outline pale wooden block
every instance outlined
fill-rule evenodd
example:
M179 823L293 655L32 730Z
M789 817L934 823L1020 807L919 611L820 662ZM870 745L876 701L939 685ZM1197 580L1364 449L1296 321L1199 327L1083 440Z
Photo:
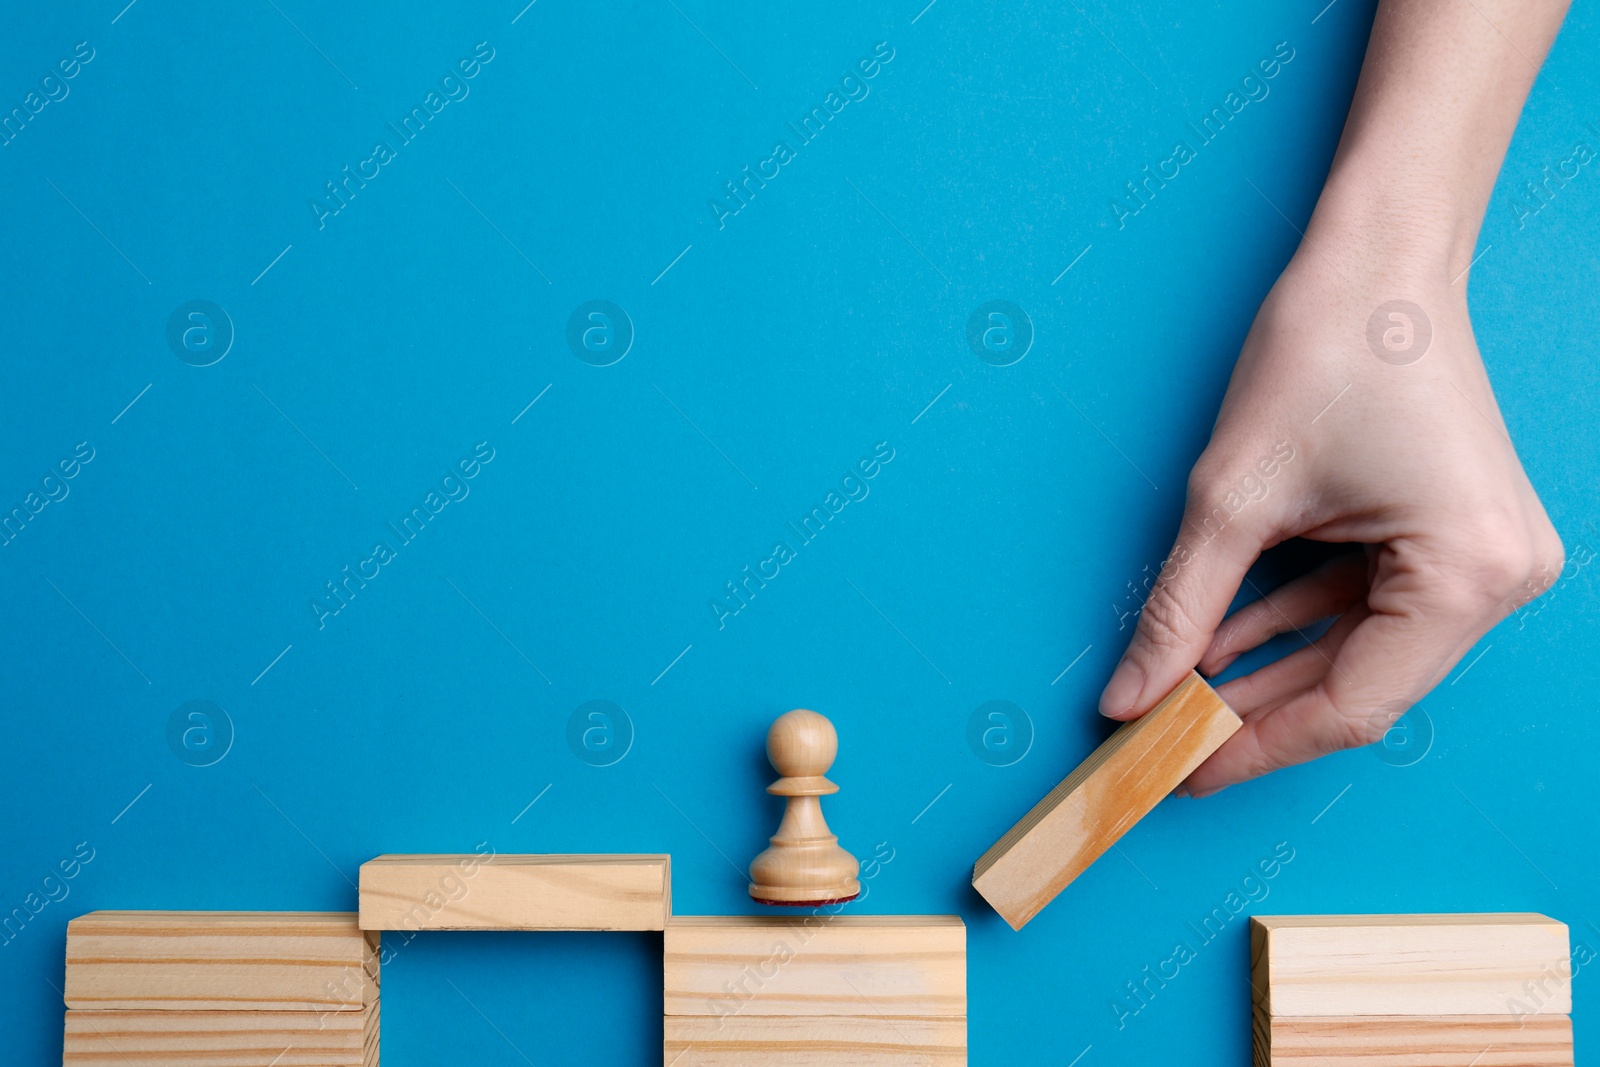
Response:
M63 1067L298 1067L378 1067L379 1008L376 1002L359 1011L189 1011L185 1010L101 1011L68 1010L65 1015Z
M718 1018L707 1016L665 1016L664 1064L668 1067L965 1067L967 1060L967 1022L964 1017L848 1016L761 1016L741 1014Z
M382 855L361 865L359 879L360 927L367 930L580 930L661 931L671 915L669 855L466 855Z
M1013 928L1019 930L1243 725L1239 718L1197 674L1192 673L1146 715L1120 727L976 862L973 886Z
M70 920L67 932L65 1000L68 1007L81 1009L268 1010L289 1011L356 1010L377 1000L379 983L378 935L362 933L352 912L230 912L96 911Z
M803 917L756 917L722 916L674 917L664 932L664 1015L966 1016L966 927L958 916L853 916L814 914Z
M1501 1015L1389 1016L1276 1016L1257 1020L1254 1067L1544 1067L1574 1067L1573 1031L1568 1015L1507 1016Z
M1251 923L1252 971L1258 1008L1266 1014L1288 1016L1569 1014L1571 1010L1570 948L1567 925L1533 912L1477 914L1254 916Z

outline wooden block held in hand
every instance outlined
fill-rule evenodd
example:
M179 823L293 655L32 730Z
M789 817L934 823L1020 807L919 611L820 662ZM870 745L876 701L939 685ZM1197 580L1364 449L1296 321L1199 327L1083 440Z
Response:
M966 927L958 916L877 916L812 914L801 918L718 916L674 917L664 935L664 1014L712 1016L925 1016L962 1017L966 1015Z
M1192 673L1146 715L1123 725L979 859L973 873L973 886L1013 928L1019 930L1242 726L1240 719L1197 674Z
M1567 1015L1504 1016L1500 1015L1386 1016L1285 1016L1257 1017L1254 1067L1506 1067L1574 1067L1572 1023Z
M708 1016L667 1016L664 1021L664 1064L668 1067L964 1067L967 1063L967 1025L965 1017L911 1017L887 1015L821 1016L766 1016L740 1014L719 1018Z
M361 865L359 878L360 926L366 930L582 930L649 931L663 929L671 913L669 855L465 855L382 855Z
M360 1011L198 1011L176 1010L134 1011L96 1011L70 1010L65 1013L64 1067L127 1067L141 1065L191 1067L378 1067L379 1027L377 1002Z
M1251 925L1252 973L1258 1011L1271 1016L1428 1015L1566 1015L1572 1010L1568 926L1546 916L1529 913L1478 914L1254 916Z
M79 1009L296 1011L355 1010L378 1000L378 934L364 934L357 926L355 913L315 912L230 912L96 911L73 919L68 923L65 995L66 1006Z

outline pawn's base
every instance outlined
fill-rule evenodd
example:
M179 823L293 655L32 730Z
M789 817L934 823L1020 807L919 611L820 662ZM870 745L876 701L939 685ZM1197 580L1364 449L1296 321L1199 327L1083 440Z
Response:
M835 904L841 904L855 899L861 894L857 892L846 896L823 899L809 900L776 900L759 897L752 893L752 898L756 903L770 906L793 907L817 907Z
M773 906L796 907L843 903L857 898L862 891L858 878L851 878L829 882L819 879L820 884L802 885L783 885L751 881L748 885L749 896L758 903Z

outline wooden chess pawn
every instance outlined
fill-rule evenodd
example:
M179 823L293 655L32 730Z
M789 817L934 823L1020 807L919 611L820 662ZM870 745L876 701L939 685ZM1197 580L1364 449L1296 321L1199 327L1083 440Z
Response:
M821 810L820 796L837 792L839 787L823 776L836 759L838 740L830 720L815 711L796 709L779 716L768 732L767 751L772 766L782 777L768 787L766 792L788 798L785 813L769 847L751 862L749 893L757 902L774 905L811 906L843 902L859 896L858 860L838 845L837 837L829 831Z

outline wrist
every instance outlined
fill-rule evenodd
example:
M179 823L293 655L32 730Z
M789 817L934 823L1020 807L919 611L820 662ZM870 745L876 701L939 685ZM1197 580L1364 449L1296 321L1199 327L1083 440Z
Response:
M1449 284L1471 261L1483 210L1465 191L1454 189L1444 176L1398 173L1393 161L1342 154L1335 162L1306 231L1307 244L1348 278L1379 275L1406 277L1422 285Z

